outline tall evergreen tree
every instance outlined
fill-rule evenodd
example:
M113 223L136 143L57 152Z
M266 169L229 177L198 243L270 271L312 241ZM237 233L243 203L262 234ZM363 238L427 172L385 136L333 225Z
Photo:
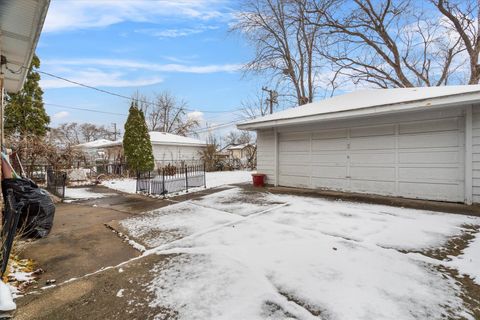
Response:
M34 54L23 88L17 93L7 95L7 103L5 109L5 122L4 127L6 136L18 135L22 139L30 135L39 136L43 137L46 133L50 122L50 118L47 114L44 108L43 97L43 91L39 86L40 74L36 71L40 66L40 59Z
M124 155L125 153L126 161L130 168L138 172L141 171L149 171L154 169L154 160L151 142L143 112L139 110L136 103L132 102L127 120L124 127L125 131L123 139Z

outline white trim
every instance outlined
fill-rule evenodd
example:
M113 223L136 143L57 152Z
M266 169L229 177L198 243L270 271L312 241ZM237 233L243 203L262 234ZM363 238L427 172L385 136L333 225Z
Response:
M464 179L465 185L465 203L469 205L473 202L473 166L473 154L472 156L473 148L473 130L472 128L473 124L472 105L467 105L465 108L465 167L464 165L465 171Z
M376 106L342 111L317 114L299 117L273 120L268 120L262 121L254 120L250 122L245 122L237 125L237 129L248 130L254 130L264 128L270 128L279 126L305 124L314 122L345 119L365 116L393 114L419 110L430 110L435 108L450 107L456 107L468 104L480 103L480 92L465 93L424 100L380 106Z
M275 179L274 186L279 186L279 140L279 135L277 129L278 128L274 128L274 175Z

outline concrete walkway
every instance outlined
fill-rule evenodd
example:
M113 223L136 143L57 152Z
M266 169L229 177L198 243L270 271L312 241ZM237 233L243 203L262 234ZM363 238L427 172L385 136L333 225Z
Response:
M168 260L168 256L157 256L139 257L141 253L126 242L113 230L120 220L179 202L200 197L224 190L224 188L210 189L169 199L157 199L114 191L101 186L92 187L92 192L109 194L105 198L77 201L73 203L62 203L57 205L54 227L48 238L37 240L27 245L20 256L32 259L46 272L40 276L37 287L31 287L26 296L17 299L16 319L149 319L160 313L166 313L165 319L172 317L169 310L161 310L147 306L149 298L143 287L143 283L149 283L149 271L152 265L158 265ZM114 271L94 273L104 268L115 266L124 262L129 262L122 266L121 273L117 267ZM56 287L43 290L47 280L56 279ZM120 289L129 288L124 297L116 297ZM128 306L132 313L126 314L122 311ZM68 281L76 277L76 281Z

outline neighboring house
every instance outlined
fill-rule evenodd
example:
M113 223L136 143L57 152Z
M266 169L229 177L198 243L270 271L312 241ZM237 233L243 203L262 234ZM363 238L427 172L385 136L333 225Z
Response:
M307 188L321 188L345 191L454 202L480 203L480 85L366 90L342 95L276 113L239 124L238 129L256 130L257 134L257 156L258 172L267 174L267 182L274 185Z
M254 144L244 143L246 144L232 145L229 146L224 149L228 154L228 159L234 168L239 168L254 167L256 152L256 147Z
M100 139L76 145L72 148L82 151L85 157L84 159L85 163L91 165L99 163L104 163L115 164L123 162L123 150L121 145L121 141L114 141L106 139Z
M190 164L200 162L201 158L201 152L208 146L205 142L192 138L161 132L149 132L154 157L157 169L158 168L168 164L181 164L185 163ZM112 141L101 139L75 146L75 147L83 150L92 157L97 157L97 159L104 159L111 163L118 162L119 159L123 159L122 140Z
M229 146L225 149L228 151L230 159L239 160L244 160L249 159L252 155L254 151L255 147L256 146L248 143L244 143L246 144L232 145Z
M197 139L161 132L149 132L151 140L155 162L157 167L165 165L169 163L193 163L201 161L201 152L207 147L206 143Z

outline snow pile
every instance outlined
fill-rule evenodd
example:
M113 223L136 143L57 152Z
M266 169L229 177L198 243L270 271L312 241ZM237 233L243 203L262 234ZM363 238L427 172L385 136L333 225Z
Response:
M213 188L225 185L243 183L251 181L251 171L220 171L218 172L206 172L206 188ZM103 181L102 185L112 189L127 193L136 193L136 179L114 179L112 180ZM198 188L192 188L188 190L191 192L199 191L204 189L204 187L200 187Z
M460 285L452 277L437 270L436 265L445 263L414 254L404 254L400 249L415 251L442 246L450 237L461 234L464 224L480 224L480 219L466 216L434 213L433 212L294 196L264 194L249 202L245 200L245 192L237 188L205 197L201 200L174 205L161 209L156 218L147 216L145 221L123 226L137 235L147 235L150 245L163 245L154 252L158 254L180 254L168 257L169 263L165 266L163 260L152 271L153 279L147 288L156 298L149 304L153 307L162 306L178 312L178 319L271 319L286 318L309 319L320 317L336 319L438 319L445 317L475 319L460 297ZM462 268L478 273L478 238L462 255ZM262 201L269 203L288 201L288 205L261 214ZM190 236L175 242L179 237L165 238L173 230L180 230ZM223 220L227 221L233 217L239 218L234 224L220 225ZM248 211L241 208L242 203L248 203ZM245 215L253 210L259 214ZM212 225L219 227L204 231Z
M0 312L5 312L12 311L16 309L16 305L14 301L13 300L12 294L10 290L9 286L2 281L0 281Z

